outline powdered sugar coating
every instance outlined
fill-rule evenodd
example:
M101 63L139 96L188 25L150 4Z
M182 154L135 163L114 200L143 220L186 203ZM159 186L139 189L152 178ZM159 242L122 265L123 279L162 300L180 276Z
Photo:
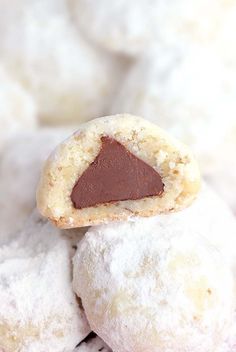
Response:
M219 201L215 203L216 198L211 196L211 191L205 189L197 202L189 208L178 213L112 225L99 226L90 229L80 244L74 260L74 287L77 294L81 297L91 328L109 344L114 351L175 351L210 351L219 351L228 337L235 307L235 282L232 269L236 262L235 231L236 227L234 218L226 206ZM217 206L222 215L219 220ZM213 223L212 218L216 207L216 212ZM226 249L234 247L230 252Z
M234 40L236 8L234 0L197 0L169 0L168 2L164 0L118 0L114 1L102 0L95 2L92 0L69 0L69 4L71 5L72 13L80 28L88 37L107 49L120 52L134 56L146 50L148 46L155 44L161 49L170 47L187 48L191 45L198 44L206 47L211 46L215 48L217 53L229 59L236 54L234 47Z
M88 37L108 50L136 55L150 44L154 39L155 17L156 1L144 0L135 1L117 0L114 2L107 0L101 0L95 3L91 0L69 0L72 14L79 27Z
M3 67L0 67L0 119L1 123L0 136L0 148L2 148L5 142L11 137L18 132L26 129L29 130L34 130L37 124L36 117L36 107L35 103L33 99L23 87L15 80L10 77L4 69Z
M0 247L0 299L1 303L0 318L0 346L8 352L43 352L47 351L54 352L60 352L70 350L89 333L90 329L87 324L83 311L79 307L71 287L71 257L72 253L70 243L61 235L59 231L43 220L35 212L22 232L17 234L15 238L6 245Z
M139 115L154 122L191 147L197 156L204 170L209 167L211 159L214 158L214 150L221 144L222 140L235 122L236 106L236 71L234 66L223 63L212 50L196 46L186 51L178 50L160 51L156 49L151 50L138 61L131 70L112 108L113 113L123 111Z
M74 27L67 10L66 1L62 0L12 0L10 4L8 0L2 0L1 4L0 37L0 53L1 59L11 72L34 97L38 107L40 120L48 124L78 122L82 122L105 113L107 104L112 95L115 85L119 78L118 69L114 59L87 43ZM118 73L114 80L114 72Z
M155 28L156 38L156 44L162 49L170 47L182 48L184 51L192 45L199 45L203 48L212 47L216 52L216 56L220 56L225 60L230 61L235 60L236 55L236 51L234 47L234 39L233 34L235 31L236 5L234 0L206 0L172 0L168 2L164 0L157 0L158 6L155 14L156 24Z

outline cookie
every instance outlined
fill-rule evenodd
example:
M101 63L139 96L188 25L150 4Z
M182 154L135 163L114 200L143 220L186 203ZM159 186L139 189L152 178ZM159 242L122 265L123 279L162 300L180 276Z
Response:
M236 51L233 44L234 42L233 34L235 31L236 5L234 1L220 0L215 1L211 0L206 1L202 0L195 1L193 0L173 0L168 3L158 0L158 7L155 15L156 24L155 28L156 36L156 44L161 49L173 47L180 48L185 51L190 46L198 45L204 48L212 47L215 52L215 56L228 61L234 61L236 57Z
M142 116L157 124L191 147L197 156L203 171L210 167L211 160L215 155L215 148L221 145L222 140L235 122L236 106L236 73L235 66L224 64L216 55L214 51L200 47L196 47L183 52L178 50L160 51L156 49L151 50L138 61L131 70L121 89L112 108L112 113L123 111Z
M92 0L68 0L72 15L80 30L90 39L102 47L111 51L128 54L128 55L135 56L146 48L154 39L155 17L156 1L147 1L143 0L135 1L131 0L131 1L120 0L115 2L115 3L108 0L101 0L95 4Z
M93 333L89 334L92 335L91 338L87 339L86 337L86 342L83 342L79 344L79 346L72 352L96 352L100 351L107 352L112 352L110 348L108 347L104 341Z
M69 228L92 225L114 220L124 220L134 216L148 216L159 213L179 210L191 204L199 190L200 180L197 164L188 148L172 138L156 126L141 118L130 115L124 114L96 119L86 124L82 125L78 131L58 147L45 164L37 192L37 204L41 213L48 218L57 226L63 228Z
M85 121L106 113L107 105L112 97L120 76L119 65L114 58L87 43L74 26L67 10L66 1L52 0L44 0L40 1L34 0L12 0L11 4L6 0L2 0L1 5L1 13L0 30L0 55L1 59L10 71L33 96L37 104L40 120L46 124L57 124Z
M69 0L72 15L81 31L90 39L102 47L112 51L135 56L147 50L149 46L153 45L157 46L162 50L169 47L175 47L185 49L192 45L199 45L207 47L211 46L215 49L217 54L229 58L236 54L234 47L234 40L236 8L234 1L216 0L200 1L188 0L172 0L167 2L159 0L131 0L129 1L121 0L114 2L107 0L101 0L95 4L93 0Z
M235 235L236 223L231 213L231 222L228 221L230 212L222 202L215 204L215 197L211 198L210 191L206 190L189 208L175 214L162 215L134 221L91 227L79 245L74 260L74 289L81 299L91 328L116 352L143 351L167 352L172 351L219 351L228 339L233 322L233 317L236 305L235 292L235 274L232 263L236 264ZM234 253L226 252L226 247L220 248L218 240L220 236L222 242L228 241L228 247L234 247ZM212 222L212 215L216 209L215 218ZM205 197L212 200L205 203ZM221 211L221 218L217 216Z
M71 257L73 253L70 246L70 242L61 236L60 232L43 219L35 212L22 231L16 234L15 238L6 245L0 247L0 299L1 303L0 318L0 347L7 352L37 352L59 352L72 349L90 332L84 313L79 306L72 290L71 279Z
M23 87L16 81L10 77L4 68L0 66L0 119L1 123L0 136L0 152L1 154L1 149L6 141L20 131L28 130L32 130L36 129L37 124L36 113L36 107L35 103L33 99Z
M36 201L35 197L36 187L40 177L41 168L49 153L54 149L56 145L70 133L70 129L50 128L43 128L36 131L24 130L22 133L18 133L7 142L0 156L0 196L0 244L8 240L9 235L22 228L25 221L28 216L35 207Z

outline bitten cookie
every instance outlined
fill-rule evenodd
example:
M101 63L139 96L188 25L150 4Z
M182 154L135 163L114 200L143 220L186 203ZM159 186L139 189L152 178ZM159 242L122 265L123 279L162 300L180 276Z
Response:
M167 352L174 351L209 352L230 351L221 349L229 340L234 322L233 317L236 304L235 278L232 265L233 256L225 247L221 250L218 240L228 241L228 247L234 247L234 263L236 262L235 249L235 220L229 217L223 202L215 203L215 199L207 189L189 208L175 214L161 215L145 219L91 227L79 245L74 261L74 290L81 298L91 328L116 352ZM213 222L211 218L216 207L216 215ZM222 218L217 216L222 209ZM224 217L227 222L224 227Z
M72 290L71 277L71 257L74 253L71 249L70 242L55 228L51 224L44 220L35 212L21 233L17 233L14 239L4 246L0 246L0 300L1 304L0 315L0 347L6 352L59 352L72 350L90 331L84 312L80 307Z
M189 205L195 198L200 186L200 178L197 164L188 148L172 138L157 126L139 117L123 114L96 119L81 126L79 130L67 140L59 146L49 158L43 170L37 193L37 202L39 210L57 226L63 228L70 228L98 224L113 220L123 220L135 216L150 216L155 214L179 210Z

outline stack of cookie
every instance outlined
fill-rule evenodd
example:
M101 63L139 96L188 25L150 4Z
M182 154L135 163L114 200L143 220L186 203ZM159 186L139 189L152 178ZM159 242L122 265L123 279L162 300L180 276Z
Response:
M236 220L221 200L204 184L200 192L198 168L189 150L149 123L128 115L104 118L80 127L73 137L60 145L45 166L38 192L38 205L45 219L36 211L36 190L42 167L50 152L81 124L97 117L124 112L140 116L159 126L192 149L197 158L203 178L223 197L236 215L236 52L235 48L236 14L236 0L98 0L0 0L0 352L71 352L76 347L80 352L111 351L128 351L235 352L236 324L231 275L235 276Z
M155 125L133 115L118 115L96 119L81 126L77 132L57 147L44 166L37 194L38 209L59 228L66 229L91 226L81 241L81 235L73 262L73 287L82 304L91 329L108 344L114 352L150 351L165 352L173 351L210 352L231 351L236 340L235 327L236 292L235 288L236 240L236 226L234 218L226 206L204 185L196 201L200 188L200 175L196 161L188 148L171 137ZM94 342L94 349L110 349L97 338ZM77 349L87 351L86 346L82 342ZM77 231L73 233L75 241Z
M157 124L191 147L196 154L204 177L226 201L236 214L236 201L233 195L236 191L235 180L236 164L235 160L236 144L235 122L236 108L236 55L234 34L236 30L236 3L232 0L177 0L164 1L158 0L99 0L21 0L2 0L0 15L0 120L2 128L0 132L0 155L6 143L15 143L18 133L25 130L40 131L42 126L77 125L99 116L126 112L143 116ZM0 227L6 217L0 215ZM18 211L23 214L22 208Z

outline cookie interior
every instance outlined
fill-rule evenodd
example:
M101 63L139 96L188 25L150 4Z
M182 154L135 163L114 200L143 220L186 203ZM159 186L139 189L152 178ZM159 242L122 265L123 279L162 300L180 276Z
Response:
M73 204L76 209L81 209L94 206L101 204L127 200L135 200L153 196L161 196L164 190L164 185L160 175L153 168L126 149L123 145L113 138L104 135L101 139L101 148L95 159L83 173L79 178L73 188L71 195L71 199Z

